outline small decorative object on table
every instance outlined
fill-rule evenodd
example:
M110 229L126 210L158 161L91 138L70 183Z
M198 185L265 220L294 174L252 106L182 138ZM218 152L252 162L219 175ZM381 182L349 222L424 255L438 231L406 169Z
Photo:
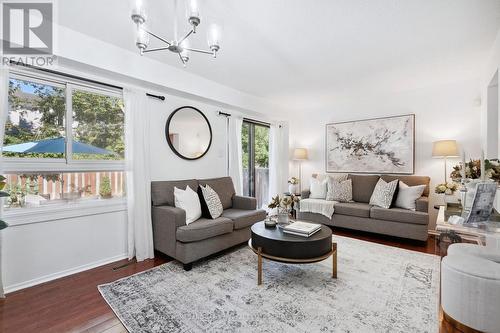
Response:
M289 188L289 192L292 194L297 194L298 190L298 186L299 182L300 179L296 177L292 177L288 180Z
M436 185L435 189L435 193L440 194L444 194L444 203L445 203L447 207L449 203L456 203L457 199L454 194L459 188L459 184L454 182L450 182L448 183L444 183Z
M278 222L278 226L282 227L289 224L289 215L292 207L294 203L298 201L298 197L292 194L288 196L283 196L282 198L278 195L272 198L271 202L269 203L268 208L272 209L276 209L277 213Z
M265 226L265 227L269 228L273 228L276 227L276 220L272 219L268 216L267 216L264 222Z

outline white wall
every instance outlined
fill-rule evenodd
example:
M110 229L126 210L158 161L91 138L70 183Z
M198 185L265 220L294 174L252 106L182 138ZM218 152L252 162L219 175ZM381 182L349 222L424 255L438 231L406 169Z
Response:
M162 101L154 99L149 99L148 112L150 112L150 140L152 156L151 164L151 175L153 180L165 180L199 178L208 178L224 176L227 174L226 169L226 148L227 144L226 125L226 118L216 115L221 108L213 105L199 102L189 99L170 95L166 95L166 100ZM175 155L168 145L165 134L165 124L170 114L176 109L182 106L194 106L204 113L211 125L213 135L211 147L205 156L198 160L184 160Z
M309 149L309 161L303 162L303 187L308 188L308 177L313 173L325 173L325 127L327 123L388 116L395 115L416 114L416 175L425 175L431 177L431 192L435 184L443 181L443 160L431 159L432 142L441 139L456 139L465 150L468 157L478 158L480 153L480 108L474 105L480 90L477 80L458 83L432 87L413 91L371 96L361 93L356 97L348 97L331 104L329 108L312 112L304 111L302 115L293 118L290 122L290 147L305 147ZM432 216L430 229L434 225L437 212L432 208L434 204L442 203L441 198L431 193L430 212ZM295 163L291 163L290 175L297 175L297 167ZM459 161L450 161L448 170Z
M5 290L9 292L54 279L60 277L122 259L127 257L126 234L126 211L111 213L16 226L12 226L2 231L2 267Z

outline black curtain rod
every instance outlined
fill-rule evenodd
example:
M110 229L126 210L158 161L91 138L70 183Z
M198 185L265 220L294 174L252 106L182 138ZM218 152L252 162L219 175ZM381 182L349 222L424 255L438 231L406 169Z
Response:
M13 65L20 66L28 68L47 73L61 76L86 82L103 86L116 89L123 90L123 88L119 86L114 85L90 79L75 75L64 73L57 71L44 68L42 68L30 65L25 63L13 61L11 59L10 64Z
M269 123L261 121L248 118L243 118L243 122L244 121L256 124L261 125L268 127L269 127L272 125Z
M231 117L231 114L219 111L219 113L218 114L223 116L230 117Z
M151 93L146 93L147 96L150 97L158 99L163 101L165 100L165 96L150 94Z

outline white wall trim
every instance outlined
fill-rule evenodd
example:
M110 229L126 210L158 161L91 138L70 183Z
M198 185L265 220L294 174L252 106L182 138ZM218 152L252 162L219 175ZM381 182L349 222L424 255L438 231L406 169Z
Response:
M98 200L86 202L82 202L71 204L70 203L62 205L49 205L45 207L25 208L4 211L2 218L4 220L12 227L29 224L54 221L73 218L75 217L90 216L99 214L103 214L127 210L127 206L125 198L121 198L119 199L114 199Z
M30 287L47 282L91 269L108 264L121 260L129 258L128 257L127 253L125 253L112 257L103 259L83 265L65 270L47 275L34 279L14 284L9 286L4 286L5 294Z

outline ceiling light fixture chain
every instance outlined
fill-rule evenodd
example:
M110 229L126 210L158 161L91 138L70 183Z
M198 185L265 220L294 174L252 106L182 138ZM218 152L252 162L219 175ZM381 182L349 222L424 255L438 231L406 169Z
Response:
M220 28L213 23L210 27L207 36L209 50L205 50L189 47L188 38L197 33L197 28L201 22L198 5L196 0L187 0L187 20L190 26L189 32L179 39L177 32L177 0L174 3L174 39L172 40L162 37L148 30L146 23L147 19L146 11L144 5L143 0L135 0L135 4L131 16L132 21L136 24L137 34L136 39L136 43L141 55L152 52L168 50L177 54L185 67L189 59L189 53L193 52L212 55L215 59L220 48ZM167 45L154 48L149 48L150 40L150 36Z

